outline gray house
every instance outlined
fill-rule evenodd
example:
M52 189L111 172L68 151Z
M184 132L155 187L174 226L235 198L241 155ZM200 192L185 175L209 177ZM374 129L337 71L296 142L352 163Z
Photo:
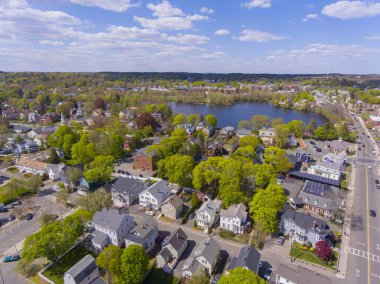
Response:
M240 249L240 251L238 257L232 257L226 269L227 272L236 268L239 267L251 270L252 271L257 274L259 269L259 266L261 255L251 244Z
M306 283L311 284L331 284L332 280L322 275L316 271L310 270L299 265L296 269L292 269L282 264L280 264L276 272L275 284L302 284Z
M329 228L326 222L317 218L310 216L310 215L292 211L287 211L282 215L280 229L282 233L289 235L292 241L295 241L301 244L306 244L309 240L314 247L318 241L325 240L326 235L328 234Z
M172 195L162 204L161 209L162 214L167 217L174 219L177 219L180 215L182 213L183 207L183 201L176 195Z
M220 256L220 247L218 243L211 237L206 240L202 242L198 243L194 249L194 253L192 258L185 264L182 270L183 276L187 278L191 278L202 270L205 270L207 274L211 275L217 263Z
M107 284L99 275L99 268L96 266L94 257L89 254L84 257L77 263L67 271L65 272L63 277L64 279L64 284Z
M106 187L110 190L112 197L113 204L117 207L125 207L130 205L134 203L139 198L139 194L144 191L145 187L144 181L136 178L124 177L119 177L111 183L109 183Z
M150 217L147 217L143 219L141 223L137 224L129 234L125 238L125 246L128 247L129 245L136 244L143 246L147 252L151 251L155 245L155 241L159 234L158 225L154 218Z
M181 228L179 228L170 235L168 240L163 246L161 252L157 255L156 260L157 267L162 268L167 272L169 272L173 270L179 259L185 250L188 244L187 240L188 238Z
M132 229L134 225L134 218L130 216L115 209L108 209L108 208L101 211L96 212L91 222L95 229L91 235L92 245L97 251L101 251L104 247L110 244L121 247L124 245L124 239Z

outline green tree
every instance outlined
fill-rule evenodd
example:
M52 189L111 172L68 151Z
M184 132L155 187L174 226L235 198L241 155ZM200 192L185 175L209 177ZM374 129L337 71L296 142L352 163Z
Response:
M221 277L218 283L223 284L235 284L239 283L244 284L266 284L265 280L261 278L252 271L241 267L238 267L234 269L229 271L229 273Z
M148 264L149 266L148 257L145 251L144 247L139 245L129 245L123 252L121 256L121 283L136 284L140 284L143 280L148 270Z
M185 283L186 284L206 284L210 283L210 278L206 272L206 271L203 267L199 267L195 274L192 278L186 280Z
M57 191L56 197L57 201L62 203L66 205L67 205L67 201L69 196L70 190L69 188L65 187L63 187L58 193Z
M267 115L263 115L257 114L258 115L254 115L251 119L251 121L253 128L254 131L258 131L262 128L264 127L268 127L270 124L269 118Z
M185 122L185 118L184 114L179 114L175 116L174 115L173 122L173 126L176 126L184 123Z
M273 166L269 164L263 163L265 164L251 164L245 165L244 171L244 175L247 176L251 176L254 180L256 187L261 188L265 188L269 183L274 182L277 180L276 176L276 172Z
M193 192L191 196L191 205L192 207L196 207L200 202L199 200L196 192Z
M280 125L285 124L282 118L275 118L271 120L271 125L273 128L277 126L278 125Z
M252 146L255 150L255 152L258 148L260 144L260 140L259 137L255 136L245 136L239 139L239 146L241 147Z
M170 156L162 160L157 163L159 176L166 178L171 182L180 184L182 186L191 186L192 175L192 171L194 167L194 161L192 157L188 155L183 155L175 154L177 155Z
M314 133L315 129L316 131L317 125L317 124L314 118L312 118L309 123L307 129L309 132Z
M242 128L251 129L252 125L250 121L246 120L241 120L240 122L239 120L238 127L240 129L244 129Z
M63 126L59 126L57 130L48 137L47 141L47 145L51 147L62 148L65 142L65 139L66 135L70 135L72 140L74 141L78 141L78 135L74 132L72 128L66 125L61 125Z
M239 147L233 154L233 158L240 160L242 162L253 162L253 161L257 156L255 149L251 146L247 146L245 147Z
M194 124L196 120L196 114L189 114L187 117L187 123Z
M61 161L60 160L56 151L54 148L51 148L50 154L48 159L47 162L51 164L57 164Z
M300 120L294 120L288 123L288 127L290 131L290 132L294 133L295 136L299 138L303 138L304 135L307 129L307 128L304 122Z
M276 170L276 172L281 173L286 173L290 170L292 166L288 158L285 150L283 149L278 148L274 146L269 146L271 147L266 148L264 154L264 158L266 163L273 165Z
M288 126L284 124L279 125L275 126L275 141L277 146L281 148L282 148L286 147L289 135L290 134Z
M121 274L120 260L123 252L121 248L117 246L113 245L107 245L109 246L105 247L96 259L96 265L107 271L108 271L109 278L108 279L108 283L118 283L118 279L120 278ZM111 280L114 279L114 281Z
M53 214L48 213L44 213L40 216L39 221L41 225L41 226L45 226L56 221L57 220L57 216Z
M322 126L320 126L316 128L314 132L314 135L316 139L322 140L326 139L326 131L324 127Z
M86 170L84 173L84 175L87 181L91 183L103 182L107 182L111 180L111 176L114 171L114 157L112 156L107 156L99 155L101 156L96 156L94 160L90 164L86 166Z
M211 126L216 127L217 125L217 120L215 116L216 115L208 114L207 114L205 118L206 123Z
M97 211L101 211L102 209L112 205L112 199L111 194L107 192L104 188L101 188L93 192L86 194L88 195L78 197L75 202L76 205L83 208L88 211L94 213Z

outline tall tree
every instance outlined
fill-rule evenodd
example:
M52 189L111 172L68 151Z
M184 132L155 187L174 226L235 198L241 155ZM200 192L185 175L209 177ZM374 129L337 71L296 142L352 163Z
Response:
M148 270L148 257L143 246L137 245L131 245L126 248L122 254L121 259L121 277L122 283L135 284L139 284L143 281L144 277Z
M265 280L261 278L252 271L241 267L237 267L236 269L230 270L228 274L222 276L218 282L218 283L223 284L235 284L239 283L244 284L266 284Z
M166 178L171 182L180 184L182 186L191 186L192 175L192 171L194 167L194 161L192 157L188 155L183 155L175 154L177 155L170 156L158 162L158 172L161 177Z
M138 128L141 129L142 129L147 126L151 126L154 130L156 127L156 122L154 118L150 113L146 112L138 116L136 122Z
M266 163L273 165L277 172L282 173L286 173L290 170L292 166L287 156L286 150L278 148L274 146L269 146L271 147L266 148L264 154L264 158Z
M258 131L262 128L264 127L268 127L270 124L269 116L265 115L264 115L256 114L258 115L254 115L251 119L251 122L253 127L253 131Z
M276 125L274 129L275 129L275 142L278 147L282 148L286 147L289 135L290 134L288 126L284 124L280 124L282 125Z
M205 118L206 123L211 126L216 127L217 125L217 120L215 116L216 115L211 114L207 114Z
M85 176L87 181L91 183L103 182L107 182L111 180L111 176L114 171L114 160L113 156L107 156L99 155L101 156L96 156L94 160L90 164L86 165L86 169L84 173L84 177Z
M111 194L107 192L104 188L101 188L93 192L86 194L88 195L78 197L75 202L76 205L83 208L88 211L94 213L97 211L101 211L102 209L112 205L112 199Z
M123 252L121 248L117 246L113 245L107 245L109 246L105 247L96 259L96 265L108 271L109 278L108 279L108 283L118 283L121 275L121 269L120 264L121 256Z
M184 123L185 122L185 118L184 114L176 114L178 115L174 116L173 121L173 126L176 126Z

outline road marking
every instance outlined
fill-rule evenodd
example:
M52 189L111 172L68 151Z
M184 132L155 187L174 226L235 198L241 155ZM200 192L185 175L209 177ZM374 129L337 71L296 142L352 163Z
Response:
M368 261L373 261L379 263L380 263L380 256L375 255L367 252L368 251L364 251L350 247L349 248L349 253L363 258L368 259Z
M357 244L364 246L366 245L366 244L358 241Z
M376 244L376 249L379 250L380 250L380 244Z
M356 269L356 277L360 277L360 270L358 269Z

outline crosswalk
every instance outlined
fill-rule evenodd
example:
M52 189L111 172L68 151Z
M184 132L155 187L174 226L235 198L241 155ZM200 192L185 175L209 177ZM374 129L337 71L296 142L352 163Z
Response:
M366 251L361 250L350 247L349 248L349 253L363 258L368 259L375 262L380 263L380 256L379 256L369 253Z

